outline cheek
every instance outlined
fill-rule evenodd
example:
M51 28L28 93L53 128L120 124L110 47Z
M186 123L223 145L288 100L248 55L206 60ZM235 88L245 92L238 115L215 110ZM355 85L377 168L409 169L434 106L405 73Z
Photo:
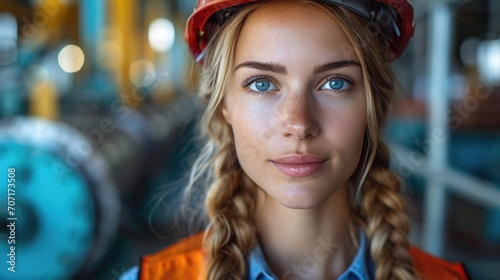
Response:
M353 114L346 114L340 123L341 127L338 136L341 136L346 145L350 145L355 147L358 146L360 142L362 142L366 128L366 118L365 114L361 114L361 112L357 112Z
M265 150L265 146L269 141L270 129L267 124L265 116L250 108L245 108L247 109L235 110L234 109L231 120L237 155L240 163L249 162L253 160Z
M343 153L342 158L346 161L355 166L357 165L363 149L363 142L367 124L366 119L366 110L362 102L358 106L354 106L343 110L338 110L327 118L334 121L324 126L327 127L328 132L326 132L331 143L338 147L341 152Z
M347 129L348 131L346 139L348 141L348 145L350 160L352 163L354 168L358 166L359 162L363 149L364 138L366 130L366 119L363 115L362 119L361 117L355 122L350 122L349 125L350 125Z
M357 166L359 162L363 148L364 137L366 129L366 124L365 120L354 123L350 122L348 127L346 129L346 137L344 137L345 145L348 152L347 157L349 157L349 161L352 162L353 166Z

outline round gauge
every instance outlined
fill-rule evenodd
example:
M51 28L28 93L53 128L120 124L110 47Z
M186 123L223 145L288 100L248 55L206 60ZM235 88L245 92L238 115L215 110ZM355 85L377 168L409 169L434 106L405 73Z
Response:
M74 169L69 167L63 160L51 153L35 147L20 143L0 141L0 173L0 182L7 182L8 169L14 168L15 182L13 192L9 195L5 187L0 194L0 213L0 220L5 223L15 222L15 235L14 244L0 242L0 252L9 252L11 246L15 246L15 274L5 269L0 270L0 279L36 279L36 276L44 275L43 279L62 279L73 274L75 269L81 266L93 239L95 207L92 196L83 177ZM8 226L1 226L0 231L4 241L11 234ZM15 204L8 210L8 195ZM18 218L15 220L7 220L7 218ZM2 254L4 258L8 261L6 254Z
M0 225L0 259L6 268L0 270L0 279L69 279L91 262L91 258L95 258L98 251L102 251L111 237L118 227L117 195L113 191L112 185L105 173L106 165L99 161L99 157L88 142L75 130L63 124L24 118L0 123ZM97 185L109 206L104 207L98 195ZM15 183L7 189L8 178L15 178ZM15 243L9 244L7 238L14 239ZM15 273L6 269L15 266Z

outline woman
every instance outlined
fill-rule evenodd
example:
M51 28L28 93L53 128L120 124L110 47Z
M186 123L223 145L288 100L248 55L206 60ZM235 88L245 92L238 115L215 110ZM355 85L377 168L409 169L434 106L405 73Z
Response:
M197 180L208 176L210 180L206 193L205 208L209 223L205 232L183 240L159 253L143 258L139 279L444 279L467 279L463 267L432 257L410 246L408 241L409 223L397 178L389 170L389 155L381 139L381 127L396 92L396 81L389 62L400 56L413 33L413 11L410 3L404 0L296 1L205 0L198 2L198 6L187 25L186 38L194 58L202 67L200 94L207 105L202 124L207 143L194 166L188 193L193 191Z

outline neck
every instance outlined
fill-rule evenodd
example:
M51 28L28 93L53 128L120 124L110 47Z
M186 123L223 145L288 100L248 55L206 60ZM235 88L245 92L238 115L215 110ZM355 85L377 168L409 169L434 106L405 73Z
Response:
M348 228L350 212L348 187L347 185L338 189L319 206L309 209L292 209L285 207L267 195L259 187L257 197L256 222L260 244L269 266L280 279L336 279L347 269L355 255L356 251L349 236Z

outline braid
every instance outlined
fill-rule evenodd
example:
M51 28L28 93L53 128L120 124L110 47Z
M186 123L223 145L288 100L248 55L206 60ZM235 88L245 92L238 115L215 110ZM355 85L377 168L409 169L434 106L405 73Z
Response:
M366 234L371 243L370 248L371 254L376 266L376 280L397 279L415 279L415 274L411 257L409 253L409 242L407 237L410 229L409 219L406 214L405 204L400 192L401 188L400 183L394 174L389 171L389 155L384 143L379 143L379 148L376 152L372 167L369 172L362 190L362 199L360 213L364 218Z
M228 155L231 149L225 149L225 151L220 153L215 161L215 179L207 195L206 204L206 209L210 222L208 229L208 233L205 243L209 251L210 263L208 268L207 279L244 279L246 275L246 258L255 243L255 228L252 217L254 212L255 202L252 191L242 183L242 170L228 170L228 168L224 168L224 160L232 157Z
M246 9L238 14L222 28L213 44L206 47L205 66L202 71L199 96L208 103L202 121L206 130L202 132L209 140L207 146L212 153L200 163L199 171L207 171L212 181L206 194L205 207L209 222L205 237L204 244L208 254L207 280L232 279L245 279L247 272L247 266L246 259L254 245L256 241L256 232L253 218L255 206L255 192L250 185L243 181L243 172L238 163L231 129L223 119L219 106L226 90L236 42L237 37L247 16L251 13L253 9Z

